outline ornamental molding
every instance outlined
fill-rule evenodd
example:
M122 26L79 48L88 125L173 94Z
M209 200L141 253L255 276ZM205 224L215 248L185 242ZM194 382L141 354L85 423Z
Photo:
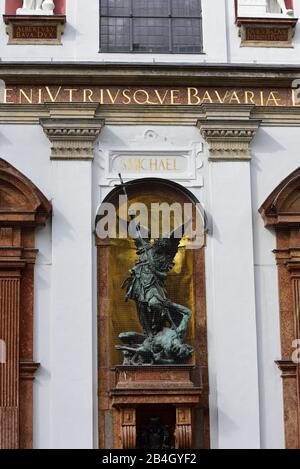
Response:
M279 369L282 373L282 378L296 378L297 372L297 364L290 360L277 360L279 361L275 361L275 362Z
M251 161L251 143L262 121L252 119L251 114L254 106L220 105L206 105L201 107L204 113L204 117L198 121L197 125L202 136L209 146L209 161Z
M49 104L48 107L50 118L40 119L40 124L43 129L45 134L51 143L51 154L50 158L53 160L92 160L94 156L94 146L104 124L104 120L94 116L99 105L82 105L76 104L72 106L66 105L59 105Z
M94 112L90 112L91 118L98 117L104 119L106 125L171 125L196 126L199 119L206 118L199 105L183 106L159 106L155 107L143 106L118 106L100 105L98 111ZM0 118L2 123L20 125L25 124L40 125L40 119L46 119L55 117L49 109L49 104L39 105L13 105L0 103ZM251 114L252 120L257 119L261 121L261 126L274 127L300 127L300 106L270 106L266 107L256 106ZM67 111L64 115L56 115L61 118L64 117L69 118ZM59 107L59 103L50 105ZM73 111L70 117L75 118ZM64 107L66 111L65 103Z

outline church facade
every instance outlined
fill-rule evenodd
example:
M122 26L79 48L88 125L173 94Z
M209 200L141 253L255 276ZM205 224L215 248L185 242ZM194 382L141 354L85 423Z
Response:
M299 152L300 102L299 27L300 1L188 0L125 0L59 0L31 1L7 0L1 4L0 53L0 448L83 448L130 449L147 447L159 439L158 448L265 449L300 448L300 173ZM121 354L119 337L127 331L147 332L143 319L140 326L133 301L125 302L125 292L120 288L137 259L132 240L102 238L97 229L100 208L109 203L121 219L120 196L132 203L200 206L202 225L199 245L191 249L180 243L167 283L168 295L180 312L192 311L185 338L192 356L179 363L170 361L170 352L146 365ZM163 330L180 334L181 322L172 316ZM151 264L145 246L141 263ZM149 305L148 288L141 303Z

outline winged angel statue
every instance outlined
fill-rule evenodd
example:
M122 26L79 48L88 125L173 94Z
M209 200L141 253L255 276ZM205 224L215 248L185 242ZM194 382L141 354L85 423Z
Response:
M178 228L170 234L151 242L149 235L145 236L145 229L141 229L141 225L134 224L132 236L135 242L138 258L123 286L126 290L126 301L131 300L135 301L139 320L143 330L143 334L132 332L121 333L119 337L124 345L115 347L124 353L124 365L165 364L183 363L191 357L193 350L191 346L183 343L191 316L191 310L184 306L174 303L168 299L165 284L167 276L174 266L174 259L177 253L186 225Z

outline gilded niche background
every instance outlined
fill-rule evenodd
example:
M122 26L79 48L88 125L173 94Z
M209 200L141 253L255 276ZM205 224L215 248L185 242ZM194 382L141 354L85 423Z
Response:
M191 310L192 314L184 342L194 350L193 355L182 364L153 364L148 366L125 364L123 354L114 347L120 345L119 333L142 332L134 300L125 301L126 289L122 290L121 286L128 277L128 271L134 266L137 256L135 243L124 234L124 239L120 239L116 236L112 239L96 237L97 251L98 289L98 364L99 448L129 449L143 446L141 439L144 425L148 425L150 417L159 417L163 425L169 425L177 448L210 448L208 393L208 366L205 288L205 254L203 238L199 244L200 249L185 249L188 239L183 239L175 260L174 268L168 275L166 284L168 300ZM186 203L192 206L196 201L191 193L184 187L165 179L147 178L129 181L126 185L129 202L128 206L134 203L143 203L149 208L152 203L179 204L182 208ZM119 197L123 196L122 204L127 204L121 185L112 191L104 202L119 207ZM159 233L164 234L182 225L183 219L178 212L175 212L179 219L171 218L170 230L164 226ZM125 212L120 206L119 217L127 228ZM195 228L196 208L190 217ZM154 233L153 239L158 239L158 233Z
M111 366L119 365L123 362L123 357L121 352L115 349L115 346L120 344L119 334L125 331L130 331L143 332L137 317L135 303L132 301L125 302L125 290L120 287L128 276L128 272L133 266L137 258L135 245L133 240L129 239L117 239L110 241L109 260L109 284L108 288L109 296L109 304L110 334L111 342L109 347L111 360ZM193 277L193 251L185 248L187 240L183 239L180 244L179 250L175 258L175 265L172 271L168 274L167 283L168 296L173 302L184 305L192 310L192 316L186 338L186 342L191 345L194 343L194 313L195 309ZM166 202L170 204L174 203L174 199L162 190L160 192L146 189L143 194L130 196L130 203L144 203L148 208L150 214L150 209L151 203L161 203ZM173 218L171 224L171 229L176 228L182 224L182 220L177 220Z

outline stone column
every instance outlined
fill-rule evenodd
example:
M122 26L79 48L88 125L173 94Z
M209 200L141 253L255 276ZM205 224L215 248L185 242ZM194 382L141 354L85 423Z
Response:
M175 431L176 449L192 449L192 411L190 407L176 407L176 427Z
M209 167L209 199L207 207L212 219L212 230L207 242L207 274L209 361L211 397L210 401L211 417L214 421L212 426L218 429L212 436L212 446L220 449L235 448L260 448L258 360L257 347L255 297L251 187L250 163L251 159L250 144L260 124L260 121L250 119L253 106L227 105L203 105L204 117L197 123L202 135L208 145Z
M277 229L277 248L275 252L278 269L280 314L281 318L281 343L282 359L276 362L282 373L285 427L285 440L287 449L300 449L300 368L299 364L292 360L294 350L293 341L300 338L300 270L299 227L294 228L286 226L282 229Z
M0 262L0 330L1 338L6 345L7 351L7 366L1 365L0 386L0 448L5 449L19 449L19 343L20 289L20 282L22 265L18 266L16 261L12 264L12 268L6 271L2 269L3 262Z
M41 120L41 124L51 143L51 150L53 189L52 267L51 304L51 340L52 346L51 393L52 439L51 448L93 448L93 308L92 285L92 245L93 237L92 190L92 166L94 145L103 125L103 120L96 117L97 105L91 104L50 104L49 108L50 118Z
M122 413L122 417L121 436L123 449L136 449L136 408L125 408L121 411Z

